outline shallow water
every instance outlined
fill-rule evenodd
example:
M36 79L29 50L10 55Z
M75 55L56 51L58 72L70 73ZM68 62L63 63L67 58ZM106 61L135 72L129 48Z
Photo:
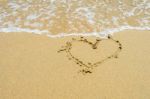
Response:
M150 1L148 0L35 0L27 0L29 1L21 0L9 0L7 1L0 1L0 32L23 32L39 34L45 35L51 37L60 37L73 35L98 36L104 37L110 34L128 29L143 30L150 30Z

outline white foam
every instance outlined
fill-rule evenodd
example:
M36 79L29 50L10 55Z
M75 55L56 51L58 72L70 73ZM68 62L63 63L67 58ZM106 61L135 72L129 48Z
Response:
M108 2L110 1L108 0L97 0L93 6L91 2L90 4L85 4L84 0L77 1L75 0L68 0L70 1L64 0L53 0L47 1L49 0L43 0L46 2L38 2L38 0L35 4L34 0L28 0L27 2L19 1L12 1L10 0L7 5L8 5L7 10L4 6L0 7L0 8L2 12L0 12L0 32L10 33L15 32L23 32L36 34L43 35L54 38L56 37L75 36L92 36L105 37L109 35L113 35L114 33L126 30L150 30L150 12L149 14L150 2L147 0L135 0L131 1L131 5L122 0L116 0L116 4ZM82 30L86 32L78 33L60 33L54 34L50 31L52 27L58 26L63 28L63 25L58 22L55 22L58 20L52 20L54 17L59 20L60 18L60 21L62 17L59 13L63 13L64 16L67 17L66 19L69 24L71 30L67 30L70 31L74 31L74 29L80 29L74 27L74 21L79 20L86 20L87 24L94 25L96 28L93 29L93 32L88 33L86 31L87 27L85 30ZM63 11L58 13L56 8L61 5L63 7ZM101 32L95 32L96 30L98 26L101 30ZM129 25L131 22L130 18L131 19L135 22L133 25ZM75 2L76 6L72 9L73 2ZM84 28L84 24L80 24L80 28ZM43 29L46 28L50 30L41 30L39 29ZM36 9L32 8L36 7ZM64 11L65 13L62 12Z
M23 28L13 27L10 27L6 28L0 28L0 32L7 33L19 32L19 33L23 32L28 33L41 34L48 33L48 31L46 30L44 30L33 29Z
M39 17L37 16L39 15L33 14L30 15L26 17L28 18L25 19L29 20L33 20Z
M98 37L105 38L109 35L113 35L115 33L120 32L126 30L150 30L150 27L138 27L126 26L122 26L118 28L115 28L107 29L101 32L97 32L83 33L60 33L55 35L51 33L47 30L45 30L32 29L24 28L11 27L7 28L0 28L0 32L7 33L11 33L15 32L16 34L16 32L21 33L21 32L30 33L41 35L44 35L51 38L57 38L69 36L94 36Z
M10 2L9 1L8 6L11 6L9 7L15 10L20 9L22 7L20 5L14 2Z

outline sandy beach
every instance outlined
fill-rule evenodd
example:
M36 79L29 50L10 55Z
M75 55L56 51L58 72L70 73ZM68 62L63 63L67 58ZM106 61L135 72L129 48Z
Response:
M113 38L120 41L122 45L122 49L117 58L113 58L104 62L97 67L93 68L92 73L83 74L78 72L81 68L81 67L66 57L66 53L60 53L56 52L61 48L61 46L65 45L67 41L71 40L73 37L55 38L49 38L45 36L32 34L22 33L0 33L0 99L150 99L150 46L149 42L150 32L148 31L143 31L127 30L122 32L114 34ZM99 53L92 52L93 49L86 45L81 46L77 43L73 48L74 54L79 55L81 59L92 62L92 60L100 60L102 52L104 54L113 53L108 51L117 49L113 46L105 46L106 50ZM95 40L95 37L84 37L88 40ZM85 55L83 52L89 53ZM75 39L80 37L74 37ZM83 53L82 55L79 53Z

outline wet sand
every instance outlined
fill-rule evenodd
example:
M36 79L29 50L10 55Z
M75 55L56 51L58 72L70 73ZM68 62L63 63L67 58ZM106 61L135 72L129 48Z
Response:
M104 62L97 67L93 68L92 73L83 74L78 71L82 68L71 60L68 60L65 52L61 53L56 52L61 48L61 46L65 45L67 41L71 41L72 37L56 38L49 38L45 36L23 33L0 33L0 99L150 99L150 43L150 31L132 31L127 30L120 33L116 33L113 37L114 39L119 40L122 45L122 51L119 53L118 58L113 58ZM92 62L96 60L100 60L101 56L109 55L113 50L115 51L116 47L107 45L104 43L97 52L93 51L89 46L76 43L73 47L72 51L78 57L83 61ZM93 37L84 37L94 42L95 38ZM104 47L103 51L100 50ZM74 38L79 38L78 36Z

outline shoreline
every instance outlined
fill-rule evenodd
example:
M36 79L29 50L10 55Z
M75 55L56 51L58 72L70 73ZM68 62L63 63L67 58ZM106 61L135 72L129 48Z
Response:
M105 38L109 35L113 35L112 36L117 33L119 33L125 31L149 31L150 29L150 27L141 27L125 26L121 26L117 28L113 28L107 29L101 32L97 32L83 33L64 33L54 34L54 35L49 33L49 31L45 30L31 29L31 30L27 28L28 29L24 28L23 29L21 28L16 28L15 27L13 28L8 29L10 28L2 28L0 31L0 33L27 33L31 34L29 33L40 35L44 35L51 38L58 38L65 37L76 36L80 36L95 37Z

